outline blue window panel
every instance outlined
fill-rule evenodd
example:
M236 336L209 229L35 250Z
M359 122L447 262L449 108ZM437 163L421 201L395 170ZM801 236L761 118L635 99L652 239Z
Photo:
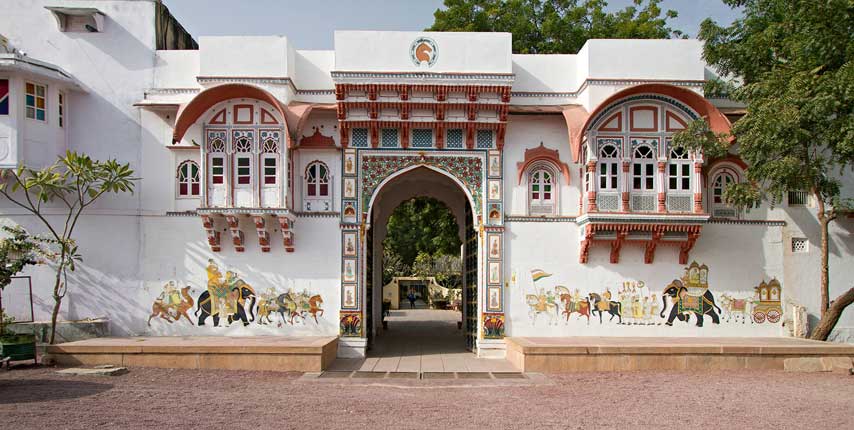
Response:
M26 106L35 106L35 97L32 95L26 95Z
M493 147L493 130L478 130L476 137L476 147L479 149L489 149Z
M36 112L36 119L43 121L45 120L45 111L40 109L37 109Z
M366 148L369 146L368 141L368 130L365 128L353 128L352 133L351 146L358 148Z
M463 148L463 129L449 129L447 132L446 147L448 148L455 149L453 148L459 149Z
M412 136L412 148L429 148L433 147L433 129L413 129Z
M386 148L395 148L399 146L398 137L398 129L391 129L385 128L381 130L381 147Z

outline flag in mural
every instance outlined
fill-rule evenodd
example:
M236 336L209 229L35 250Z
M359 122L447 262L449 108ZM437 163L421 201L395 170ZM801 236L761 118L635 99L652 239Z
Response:
M0 79L0 115L9 115L9 81L6 79Z
M532 269L531 272L534 283L535 282L541 279L552 276L552 274L546 272L540 269Z

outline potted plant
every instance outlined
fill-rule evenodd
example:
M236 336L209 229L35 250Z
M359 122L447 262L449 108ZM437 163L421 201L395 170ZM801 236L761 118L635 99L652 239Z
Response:
M24 229L18 226L12 227L5 226L1 228L9 236L0 240L0 291L10 284L13 276L18 275L26 266L38 263L36 257L42 253L36 239L28 235ZM29 360L36 360L36 340L34 334L21 334L9 332L7 327L14 323L14 318L5 313L0 301L0 363L6 362L8 367L10 361Z

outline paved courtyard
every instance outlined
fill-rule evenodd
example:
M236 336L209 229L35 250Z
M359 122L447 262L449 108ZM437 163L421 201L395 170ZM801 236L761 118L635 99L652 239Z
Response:
M420 309L391 310L391 315L387 318L389 330L377 337L374 346L369 353L367 359L337 359L330 368L331 371L351 370L381 372L508 372L519 371L505 359L493 359L479 358L474 354L466 350L463 330L457 328L457 322L461 320L461 313L453 311Z
M0 372L0 413L3 428L20 430L117 428L130 429L171 428L417 428L614 428L649 429L697 427L720 429L737 428L788 429L854 429L854 377L835 374L797 374L778 371L679 372L626 372L543 375L548 383L508 386L498 381L430 381L348 380L345 384L332 380L309 380L296 373L149 369L131 368L129 373L118 377L62 376L50 368L21 368Z

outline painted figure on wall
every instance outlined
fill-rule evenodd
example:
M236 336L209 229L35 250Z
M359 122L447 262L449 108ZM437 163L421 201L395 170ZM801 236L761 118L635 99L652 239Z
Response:
M696 262L692 262L690 266L686 268L685 273L681 280L674 280L666 287L662 295L662 302L666 307L666 296L671 297L672 305L670 314L665 324L671 326L676 318L687 323L692 313L697 319L696 327L703 327L704 316L708 315L714 324L720 324L720 319L718 313L722 311L715 303L714 296L708 288L708 266L700 265ZM664 317L665 309L661 310L660 317Z
M585 316L587 319L587 324L589 324L590 316L590 303L587 297L582 297L579 290L577 288L571 293L567 287L559 285L554 288L559 300L563 305L562 313L568 322L572 313L579 313L578 318Z
M779 322L782 316L781 295L782 291L782 287L777 279L773 279L767 283L763 280L758 286L754 288L755 294L755 305L752 310L753 321L759 324L763 323L766 319L770 323L775 323Z
M551 291L545 292L542 288L535 290L535 294L528 294L524 297L529 308L529 317L532 321L532 325L536 323L537 316L544 313L549 319L549 324L555 324L558 316L558 306L555 300L555 294ZM535 286L538 281L551 276L552 275L540 269L533 269L531 272L532 279Z
M193 322L186 312L193 307L194 303L193 299L189 293L191 287L187 286L178 291L174 281L170 281L162 287L164 289L152 305L152 311L148 319L148 324L150 327L152 318L158 317L170 323L178 321L182 316L193 325Z
M622 316L624 311L622 303L618 301L614 301L610 300L612 296L610 290L606 288L605 292L601 295L594 293L589 293L588 297L592 305L592 312L595 318L597 311L598 313L600 324L602 323L602 319L603 313L608 312L610 315L609 321L613 321L614 317L617 317L617 324L623 324Z
M317 319L318 315L322 316L324 311L321 306L323 303L323 299L319 294L311 295L305 290L300 293L293 293L292 291L279 295L276 299L277 310L281 316L284 323L286 321L293 326L295 318L299 318L304 321L308 319L309 316L314 319L315 323L320 323Z
M253 288L242 280L235 272L228 271L224 280L216 263L211 258L206 269L208 279L207 290L200 295L198 301L198 308L195 314L198 318L198 325L203 326L208 316L212 317L214 326L219 326L220 319L226 319L229 325L236 319L240 319L245 327L255 319L254 312L256 294ZM252 319L247 318L245 306L247 299L251 300L248 308Z

